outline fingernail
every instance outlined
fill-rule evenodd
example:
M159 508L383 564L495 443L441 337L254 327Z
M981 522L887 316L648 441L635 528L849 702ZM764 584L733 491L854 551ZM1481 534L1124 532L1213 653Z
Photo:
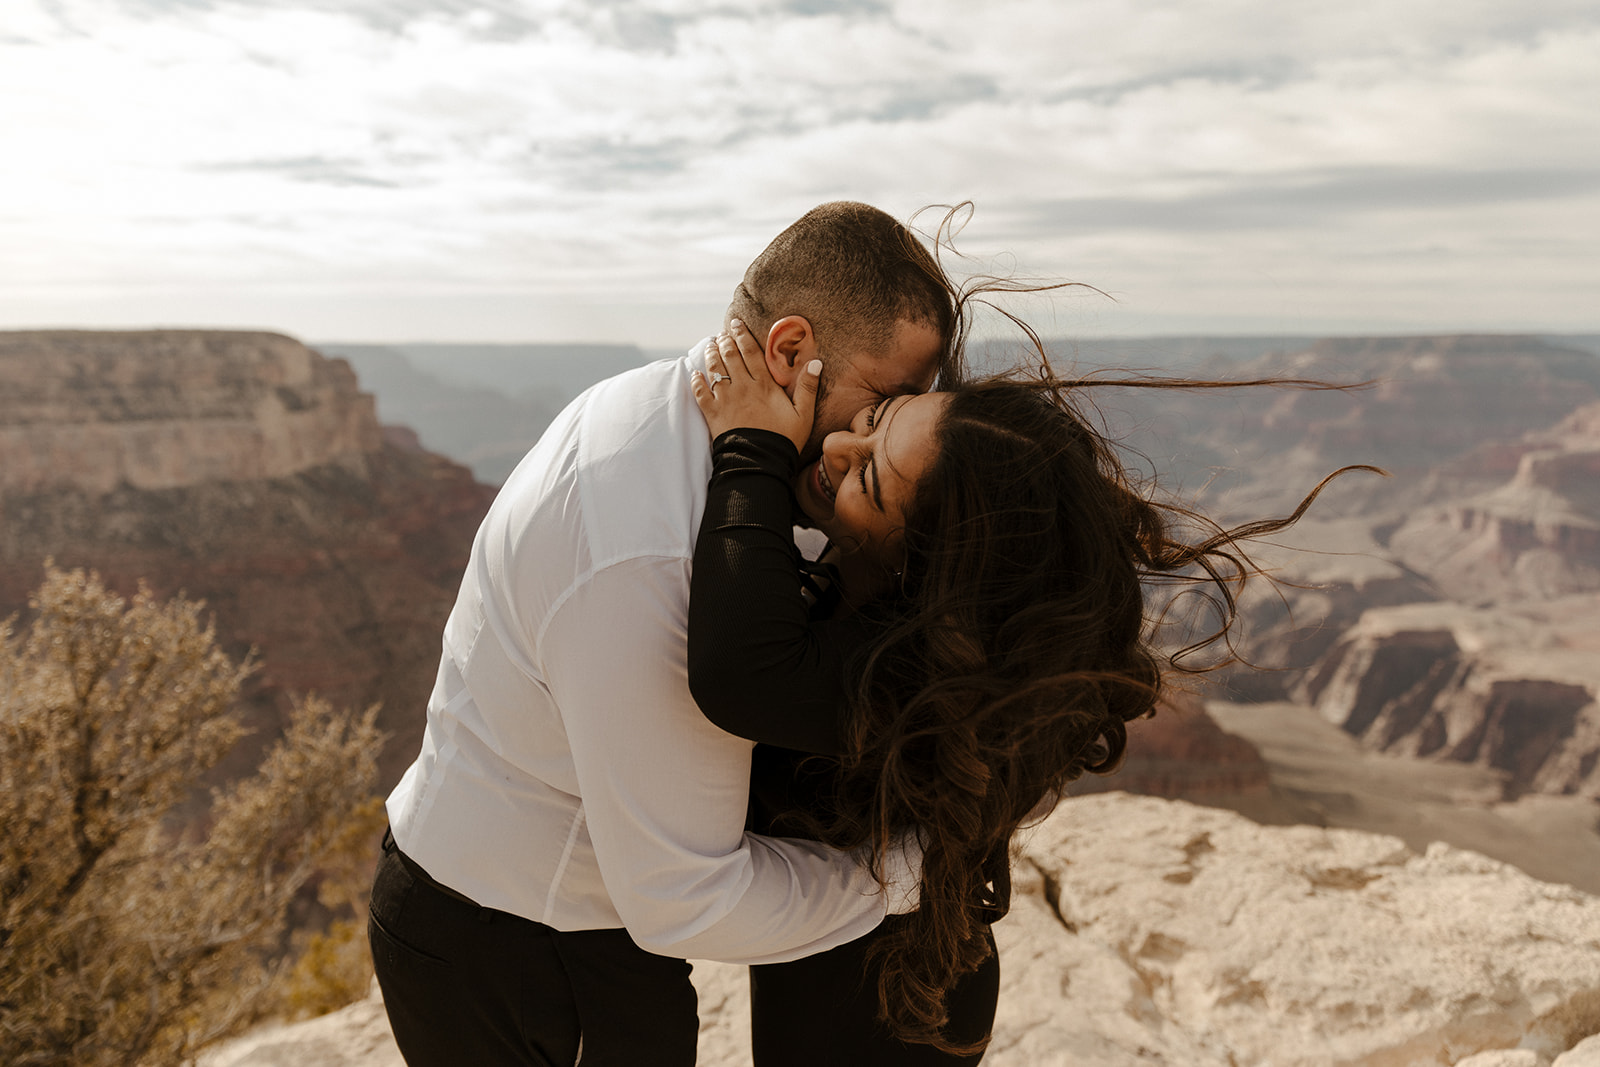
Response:
M730 328L735 329L740 329L744 327L744 325L740 319L736 318L731 318L729 321Z
M810 374L819 376L822 369L822 363L819 359L814 359L806 365L806 369Z

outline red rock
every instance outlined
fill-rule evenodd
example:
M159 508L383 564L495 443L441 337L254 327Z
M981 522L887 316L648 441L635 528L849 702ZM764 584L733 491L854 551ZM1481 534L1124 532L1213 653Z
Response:
M1206 712L1203 703L1194 694L1173 690L1166 695L1154 716L1129 723L1127 755L1121 768L1109 776L1085 775L1069 788L1073 796L1117 790L1169 798L1202 799L1211 796L1266 790L1268 783L1268 769L1258 750L1249 741L1223 731Z
M253 731L218 772L222 778L251 769L280 729L291 694L314 691L340 705L383 703L379 724L391 734L381 762L382 786L393 784L418 749L442 631L477 527L496 490L475 482L467 469L439 456L384 442L370 403L346 367L281 336L218 331L156 331L132 334L41 333L0 334L0 379L18 390L0 390L0 442L15 443L26 430L27 456L67 456L62 467L0 467L0 617L24 609L50 555L60 566L96 568L113 589L131 595L142 578L156 595L205 599L223 646L238 657L258 649L260 668L248 683L241 711ZM149 426L201 418L228 427L222 456L201 461L169 451L141 452ZM284 422L282 389L299 389L295 418ZM172 450L197 441L180 426L162 438Z
M1471 608L1446 602L1371 609L1346 633L1303 682L1297 694L1329 720L1374 749L1394 754L1477 764L1503 772L1506 796L1539 792L1600 797L1600 663L1589 648L1600 625L1600 599L1590 595L1522 607Z

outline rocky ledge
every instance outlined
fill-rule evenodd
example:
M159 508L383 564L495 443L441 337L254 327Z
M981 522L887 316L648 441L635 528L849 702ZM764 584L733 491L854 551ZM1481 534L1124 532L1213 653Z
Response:
M1000 1013L987 1065L994 1067L1124 1067L1132 1063L1194 1067L1270 1064L1280 1067L1592 1067L1600 1064L1600 1003L1600 898L1534 880L1508 866L1439 844L1418 854L1394 838L1341 830L1261 827L1233 814L1179 802L1109 793L1069 801L1021 843L1013 912L996 928L1003 973ZM205 1067L401 1067L376 996L334 1015L294 1026L262 1029L210 1054ZM703 1067L748 1065L748 1009L742 968L697 962Z

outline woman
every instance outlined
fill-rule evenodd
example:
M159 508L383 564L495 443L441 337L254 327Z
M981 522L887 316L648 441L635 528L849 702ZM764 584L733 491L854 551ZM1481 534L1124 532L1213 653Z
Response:
M896 835L915 832L924 848L919 907L857 942L796 963L752 968L753 1039L759 1067L783 1063L974 1064L987 1041L998 991L998 965L989 926L1009 905L1007 845L1018 825L1042 815L1081 772L1109 772L1122 758L1126 722L1151 712L1163 682L1157 652L1147 643L1143 583L1155 577L1211 583L1223 608L1221 628L1201 645L1227 637L1236 586L1250 570L1235 540L1280 530L1297 519L1316 492L1290 517L1227 531L1134 492L1110 445L1071 410L1066 385L1048 378L986 380L951 393L889 398L859 414L849 431L829 435L815 464L797 469L812 422L772 380L753 337L738 322L719 342L694 390L713 437L714 473L694 559L689 627L690 686L708 719L758 743L752 781L752 830L869 849L876 865ZM790 485L795 503L832 543L821 568L802 569L791 539ZM1211 531L1189 544L1172 532L1175 518Z

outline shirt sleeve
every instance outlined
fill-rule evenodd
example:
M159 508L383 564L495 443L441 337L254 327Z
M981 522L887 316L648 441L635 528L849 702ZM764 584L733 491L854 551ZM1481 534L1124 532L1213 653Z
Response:
M694 553L689 614L688 651L690 691L707 718L721 728L746 739L800 751L832 755L842 753L847 700L845 680L847 660L871 637L873 628L860 616L834 621L812 621L800 591L798 552L792 539L790 486L800 459L793 443L781 434L757 429L738 429L721 434L713 444L714 468Z
M605 888L625 927L640 946L660 954L750 963L784 962L836 947L871 931L891 908L902 911L906 886L914 886L921 853L915 846L890 854L892 892L881 891L857 856L815 843L747 834L744 828L752 744L715 727L700 713L687 689L684 592L689 560L655 557L625 561L603 569L584 582L552 616L539 642L544 676L561 713L583 802L582 812Z

